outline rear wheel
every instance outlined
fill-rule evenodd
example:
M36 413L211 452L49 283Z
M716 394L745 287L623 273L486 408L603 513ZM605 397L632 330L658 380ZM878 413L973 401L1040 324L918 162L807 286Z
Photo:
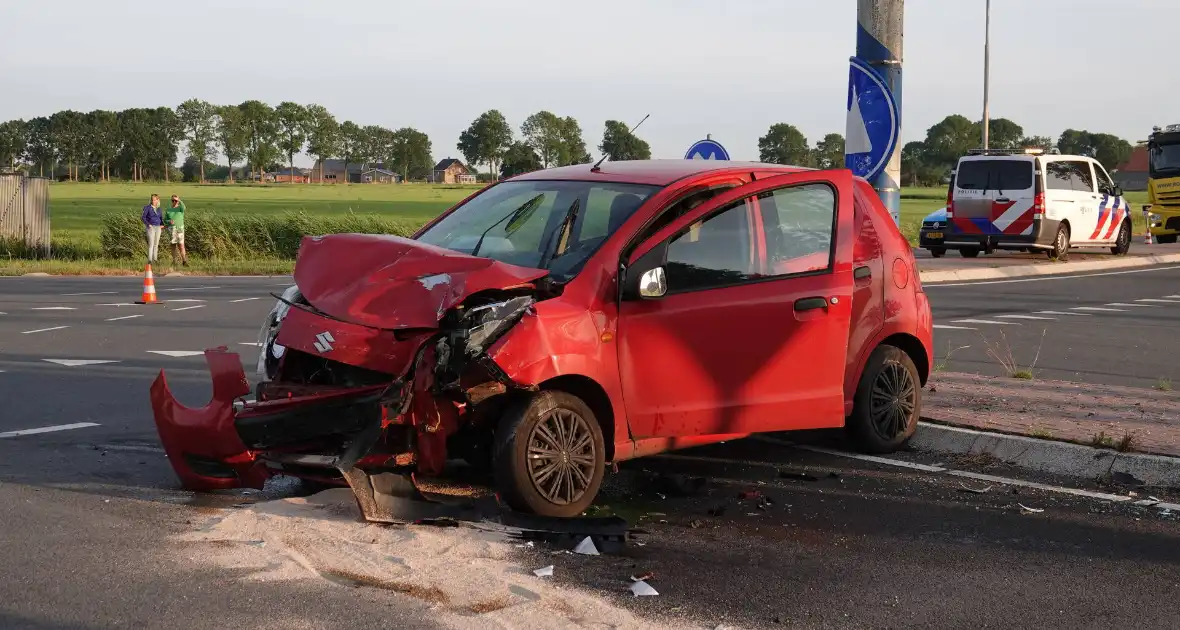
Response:
M1113 255L1125 255L1129 252L1131 244L1131 227L1129 221L1124 221L1120 227L1116 238L1115 245L1110 248Z
M946 252L945 248L930 248L929 251L933 258L939 258L943 256Z
M592 411L580 398L561 391L542 391L512 406L497 427L493 462L497 488L510 506L518 510L551 517L571 517L579 515L591 504L599 489L605 472L605 446L601 430Z
M1047 256L1051 259L1055 259L1059 261L1064 261L1068 260L1070 244L1070 235L1068 226L1063 224L1059 226L1057 233L1055 237L1053 247L1047 251Z
M855 444L864 452L880 454L893 452L904 446L914 434L920 414L921 396L920 376L911 358L902 349L884 344L873 351L864 369L855 394L853 411L847 420L846 427Z
M1160 244L1172 244L1176 243L1179 235L1173 234L1169 235L1158 235L1155 240Z
M960 250L961 256L965 258L974 258L979 255L981 250L977 248L964 248Z

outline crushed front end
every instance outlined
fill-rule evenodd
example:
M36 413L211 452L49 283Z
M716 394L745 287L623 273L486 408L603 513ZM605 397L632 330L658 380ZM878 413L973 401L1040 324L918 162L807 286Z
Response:
M223 347L205 351L213 382L213 399L203 408L193 409L176 402L162 371L151 387L151 403L161 441L182 484L192 491L262 486L272 474L286 474L327 484L350 485L367 520L399 522L391 501L416 495L412 476L441 474L448 457L458 454L473 462L486 453L482 440L491 433L481 428L497 406L492 400L519 388L486 354L488 347L521 319L538 299L540 272L456 254L442 253L401 238L340 235L335 248L366 244L384 248L386 263L377 271L336 286L326 285L301 253L294 285L280 296L259 332L258 383L252 393L240 357ZM377 317L373 304L399 304ZM303 295L304 277L313 295ZM314 252L320 240L303 245ZM426 325L426 313L434 314L432 325Z

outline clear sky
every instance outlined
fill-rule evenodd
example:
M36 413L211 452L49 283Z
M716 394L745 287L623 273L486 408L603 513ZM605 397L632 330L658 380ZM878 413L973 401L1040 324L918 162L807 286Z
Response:
M757 139L775 122L795 123L813 143L828 132L844 133L848 58L855 50L855 0L450 0L196 2L60 0L50 3L3 1L0 16L0 120L47 115L57 110L173 106L192 96L220 104L253 99L323 104L341 119L396 128L409 125L430 134L435 158L458 157L457 136L482 110L500 108L517 130L526 116L541 109L579 119L590 153L596 153L607 118L634 123L651 114L638 133L651 143L655 157L680 157L691 143L709 133L726 145L734 159L757 159ZM992 0L992 117L1010 117L1032 134L1056 136L1069 127L1112 133L1133 141L1145 138L1152 126L1180 122L1180 81L1174 67L1180 12L1174 0ZM904 66L903 141L924 138L924 130L951 112L981 118L985 0L906 0Z

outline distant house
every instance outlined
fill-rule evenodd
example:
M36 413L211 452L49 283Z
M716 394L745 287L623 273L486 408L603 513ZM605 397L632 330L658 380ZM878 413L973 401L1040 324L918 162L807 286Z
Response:
M457 184L476 183L476 177L461 161L452 158L448 158L441 161L435 166L433 180L436 183L451 184Z
M399 175L383 168L369 168L360 172L360 183L397 183L400 179Z
M310 183L310 177L307 169L295 167L296 168L287 167L272 174L268 173L267 180L279 183Z
M334 159L323 160L323 183L394 183L400 181L400 176L380 162L356 163L348 162L346 170L344 160ZM308 174L310 183L320 183L321 169L320 161L317 161Z
M1149 158L1146 144L1140 144L1134 148L1127 161L1120 165L1110 174L1116 183L1125 191L1143 191L1147 189L1147 182L1149 174Z

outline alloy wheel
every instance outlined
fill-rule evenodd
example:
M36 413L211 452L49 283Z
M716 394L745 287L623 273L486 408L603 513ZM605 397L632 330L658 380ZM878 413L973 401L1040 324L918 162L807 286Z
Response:
M530 478L537 491L547 500L558 505L566 505L578 501L585 493L594 477L596 457L594 435L587 421L572 410L557 408L537 422L530 433L528 443L528 469Z
M899 362L889 360L882 368L877 375L872 387L870 403L870 418L875 431L882 439L891 440L905 432L916 407L917 389L916 384L909 370Z

